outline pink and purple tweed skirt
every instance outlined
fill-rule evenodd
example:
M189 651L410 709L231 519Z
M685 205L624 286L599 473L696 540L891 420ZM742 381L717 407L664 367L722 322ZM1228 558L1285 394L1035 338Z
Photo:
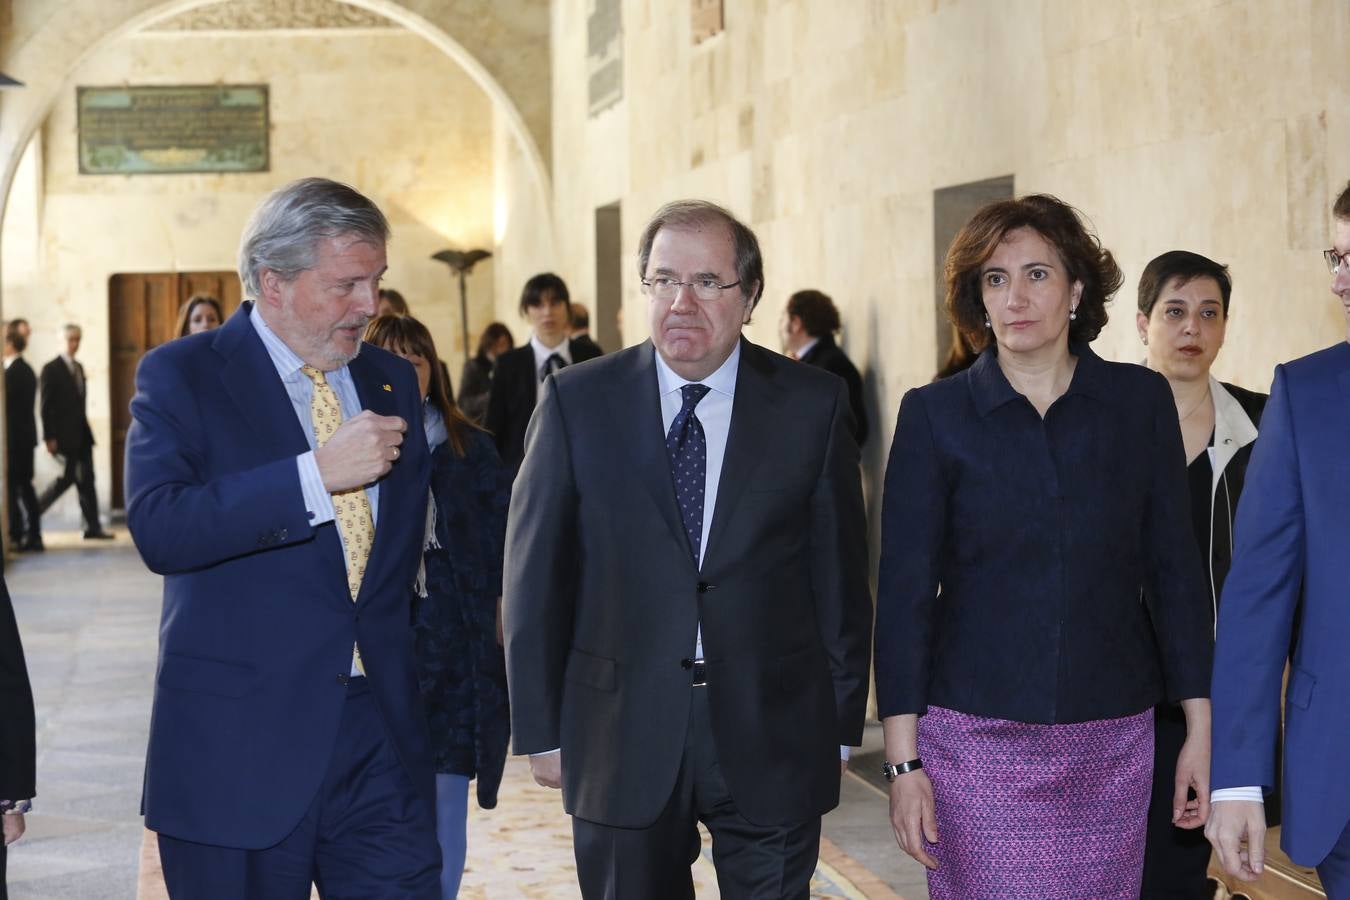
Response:
M1153 710L1124 718L1055 725L1025 723L978 717L932 706L918 724L918 749L934 789L939 843L928 848L940 865L928 874L930 900L1076 900L1139 897L1153 756Z

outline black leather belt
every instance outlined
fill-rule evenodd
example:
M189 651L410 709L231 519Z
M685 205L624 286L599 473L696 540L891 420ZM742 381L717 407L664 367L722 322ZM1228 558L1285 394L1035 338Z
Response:
M691 682L692 686L706 686L706 664L704 660L700 659L683 659L681 663L682 668L691 671L692 680Z

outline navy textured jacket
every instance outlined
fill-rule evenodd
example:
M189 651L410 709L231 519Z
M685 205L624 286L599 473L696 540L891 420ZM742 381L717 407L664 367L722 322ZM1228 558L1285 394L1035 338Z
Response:
M978 716L1034 723L1067 723L1121 717L1141 712L1159 701L1206 697L1212 656L1209 599L1190 516L1184 453L1174 402L1164 378L1140 366L1102 361L1085 345L1071 347L1078 361L1069 389L1042 417L1002 374L994 351L987 351L964 373L909 391L902 402L885 482L876 640L879 715L922 713L931 704Z
M414 635L419 686L427 711L437 772L477 777L477 798L482 809L494 808L509 741L509 721L504 651L497 641L496 612L501 590L507 507L510 499L510 474L501 464L491 437L486 432L470 431L466 455L457 456L447 441L432 453L431 493L436 505L436 547L424 550L427 597L413 596Z

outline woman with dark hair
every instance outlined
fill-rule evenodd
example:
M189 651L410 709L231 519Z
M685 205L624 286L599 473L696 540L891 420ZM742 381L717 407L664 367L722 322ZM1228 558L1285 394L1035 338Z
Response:
M1146 266L1138 284L1137 330L1146 350L1148 367L1164 375L1171 389L1184 444L1193 528L1207 575L1211 630L1216 619L1219 598L1233 555L1233 527L1237 506L1267 396L1216 380L1210 370L1224 342L1231 298L1231 282L1227 267L1196 253L1174 249L1155 258ZM1171 817L1174 765L1186 736L1185 717L1174 704L1156 706L1153 794L1149 810L1142 898L1210 898L1212 889L1206 882L1211 847L1200 833L1175 829ZM1266 802L1271 825L1278 824L1279 802Z
M513 337L507 326L499 322L492 322L484 330L479 341L476 355L465 362L461 378L461 383L458 399L459 406L471 421L481 424L486 413L496 359L514 347Z
M180 337L217 329L223 322L224 318L220 302L213 296L206 294L195 294L180 307L176 334Z
M1178 758L1172 820L1182 828L1200 827L1208 815L1210 633L1204 579L1190 530L1181 435L1167 382L1140 366L1104 362L1088 346L1108 320L1105 305L1122 281L1120 270L1072 208L1040 194L985 206L959 232L945 259L948 314L982 353L965 372L909 391L902 402L886 475L876 637L877 698L884 726L892 828L902 849L928 867L931 898L1135 898L1139 892L1150 787L1154 705L1166 697L1184 708L1189 733Z
M369 323L364 340L409 360L415 367L425 401L425 434L432 451L432 471L422 569L412 592L413 626L420 690L427 712L437 772L437 832L442 854L442 897L456 897L465 862L468 783L477 777L477 801L483 809L495 808L509 737L507 690L500 626L500 597L509 483L490 436L469 422L449 400L431 334L412 317L382 316Z

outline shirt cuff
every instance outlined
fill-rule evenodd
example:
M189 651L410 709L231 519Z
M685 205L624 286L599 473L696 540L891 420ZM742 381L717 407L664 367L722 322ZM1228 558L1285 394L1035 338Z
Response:
M554 755L560 753L560 747L552 750L528 754L531 759Z
M324 486L313 450L296 456L297 467L304 501L310 525L315 526L335 520L335 513L331 496Z
M17 801L0 800L0 814L7 815L18 815L26 813L31 810L32 804L31 798Z
M840 760L847 762L850 758L851 747L845 745L840 745Z
M1211 803L1233 800L1242 800L1264 803L1263 789L1259 786L1244 786L1214 790L1210 799Z

